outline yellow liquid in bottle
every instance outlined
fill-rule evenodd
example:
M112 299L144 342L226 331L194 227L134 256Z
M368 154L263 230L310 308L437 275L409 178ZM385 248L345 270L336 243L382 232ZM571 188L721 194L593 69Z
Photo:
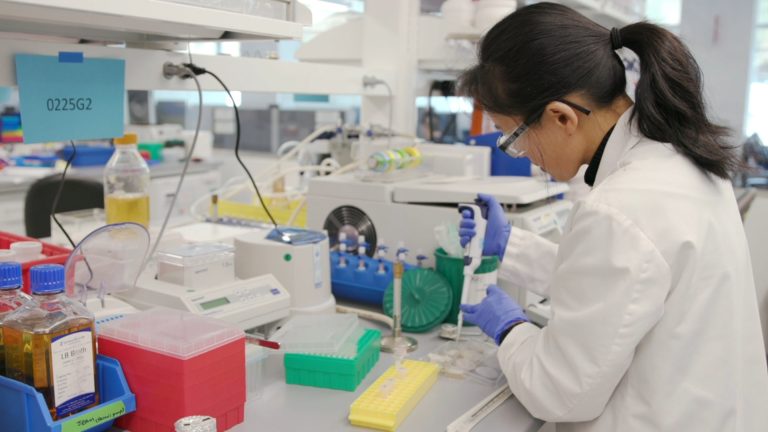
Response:
M0 291L0 375L6 376L4 341L2 329L2 324L5 318L30 298L21 292L19 288L18 290Z
M6 370L5 359L5 354L4 341L2 328L0 328L0 375L7 376Z
M90 329L92 337L92 347L94 367L94 379L96 402L72 412L69 415L98 405L99 401L95 362L96 350L96 341L93 335L95 328L94 322L85 318L69 321L64 329L55 329L49 333L34 333L8 327L2 329L4 336L7 377L17 380L32 386L43 395L48 406L51 416L54 421L59 418L56 413L54 394L54 376L52 367L51 342L61 336L80 331Z
M145 227L149 227L149 196L142 194L126 194L124 195L108 195L105 200L105 206L106 220L108 224L127 222L132 222L140 224Z

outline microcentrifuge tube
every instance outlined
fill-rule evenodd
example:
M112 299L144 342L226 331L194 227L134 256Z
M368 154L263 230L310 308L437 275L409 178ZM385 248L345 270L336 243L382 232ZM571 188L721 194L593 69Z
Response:
M382 239L377 248L378 264L378 268L377 272L380 274L385 274L386 270L384 262L388 248L384 243Z
M417 252L416 260L417 258L417 264L418 268L424 268L424 262L429 258L423 253L422 249Z
M399 240L398 244L398 248L395 255L396 256L396 260L401 262L405 262L405 260L408 250L405 246L404 242Z
M361 243L358 248L358 254L359 258L358 265L358 270L365 270L366 268L366 262L364 258L366 253L366 247L364 243Z
M361 246L365 245L365 242L366 240L364 235L359 235L358 238L358 243L357 241L358 246ZM359 253L359 247L358 248L358 255Z
M346 233L340 231L338 245L340 254L339 257L339 262L338 266L341 268L345 268L347 266L346 251Z
M403 362L407 354L407 345L402 341L396 341L394 349L395 363L396 369L400 377L404 376L406 372Z
M394 378L390 378L385 381L379 386L379 392L381 397L386 399L391 395L394 390L396 383Z

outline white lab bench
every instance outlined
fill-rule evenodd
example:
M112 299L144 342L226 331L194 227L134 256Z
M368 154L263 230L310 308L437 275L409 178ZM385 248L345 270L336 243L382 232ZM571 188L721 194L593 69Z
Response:
M350 405L394 362L392 354L381 353L381 359L354 392L286 384L281 354L270 355L263 367L262 390L260 397L246 401L245 422L230 430L234 432L248 432L258 430L277 432L287 432L311 430L324 431L358 431L371 430L350 425L347 419ZM460 416L494 391L496 387L466 379L455 379L440 375L438 380L399 427L397 432L445 431L448 424ZM513 396L503 403L471 431L476 432L506 431L511 432L538 432L543 422L532 417ZM412 334L419 342L418 350L408 355L412 359L421 359L446 341L437 337L437 330L424 334ZM360 320L365 327L378 327L369 321ZM389 330L382 330L384 336Z
M24 221L24 201L28 189L38 179L57 172L51 169L30 168L26 173L27 168L14 168L0 172L0 230L21 234L25 234ZM222 163L211 161L191 163L176 208L176 213L186 212L189 204L201 194L220 186L221 182L221 173L219 169ZM152 208L159 211L153 211L153 219L162 220L176 186L184 164L177 162L164 162L150 167L150 173L152 181L151 196ZM103 167L72 168L66 176L94 179L101 182Z

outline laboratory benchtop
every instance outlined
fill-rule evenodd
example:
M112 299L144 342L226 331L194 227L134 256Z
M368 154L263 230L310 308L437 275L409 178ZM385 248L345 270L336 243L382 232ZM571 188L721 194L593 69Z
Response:
M21 192L25 191L37 180L48 175L61 172L50 168L41 168L9 167L0 172L0 194ZM150 174L152 178L158 178L176 176L180 175L183 168L183 163L179 162L164 162L150 167ZM67 176L95 179L100 181L103 174L103 166L98 167L72 168L68 172ZM203 173L218 169L221 163L214 161L205 161L201 162L191 162L188 170L188 174Z
M258 397L250 397L246 404L244 422L230 430L234 432L251 432L257 430L277 432L312 431L363 431L368 429L353 426L347 421L350 405L395 361L392 354L382 353L379 361L354 392L286 384L281 354L270 354L263 365L262 390ZM442 375L398 428L399 432L445 431L448 425L489 395L499 387L473 381L469 379L454 379ZM542 422L532 417L513 395L474 428L473 432L507 431L512 432L536 432L542 427ZM411 359L421 359L447 341L438 337L436 330L425 334L409 334L418 340L418 349L407 356ZM361 322L365 327L381 328L362 318ZM382 335L387 335L391 331L382 329Z

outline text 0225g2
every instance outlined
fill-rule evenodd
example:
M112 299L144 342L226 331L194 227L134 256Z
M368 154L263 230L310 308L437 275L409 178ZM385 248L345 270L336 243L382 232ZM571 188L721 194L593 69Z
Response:
M92 111L92 98L77 98L71 97L69 98L48 98L46 101L46 107L48 111Z

